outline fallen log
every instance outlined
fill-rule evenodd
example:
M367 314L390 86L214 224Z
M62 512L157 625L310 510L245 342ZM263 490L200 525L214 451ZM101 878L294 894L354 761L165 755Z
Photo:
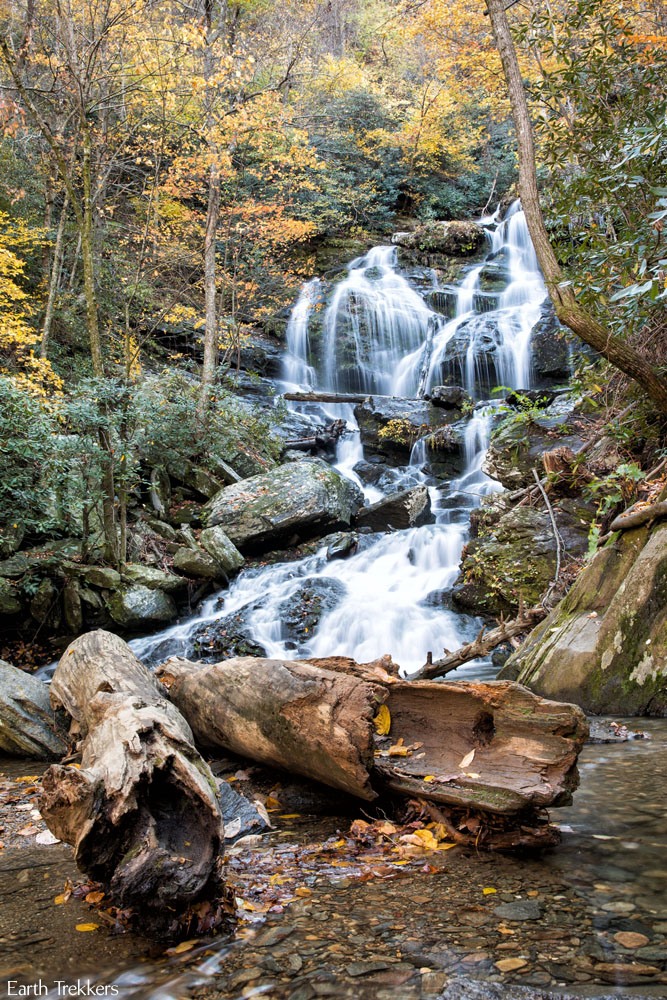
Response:
M175 704L187 719L199 744L221 748L269 765L287 769L367 800L377 797L369 782L374 750L372 720L386 694L385 687L358 676L321 668L310 662L242 657L204 666L179 658L170 658L157 672Z
M484 627L472 642L465 644L454 652L445 651L445 656L434 661L429 659L412 679L416 680L442 677L456 669L464 663L487 655L491 650L515 637L529 631L546 616L547 610L541 606L520 611L516 619L499 623L497 627L488 631Z
M42 681L0 659L0 750L13 755L39 759L61 758L67 751L67 732L50 706L48 688Z
M301 392L295 391L282 394L286 400L301 402L332 403L362 403L369 398L370 393L341 393L322 391Z
M294 661L238 658L207 666L174 657L159 670L175 702L191 724L199 742L209 746L219 746L265 764L283 767L370 800L383 791L418 800L428 800L458 816L461 810L502 818L502 829L485 844L490 847L543 846L554 841L554 830L537 817L545 807L568 804L579 780L575 761L588 733L585 717L577 706L546 701L513 682L447 683L399 680L389 658L360 666L344 657Z
M81 636L63 652L51 684L51 704L67 709L84 735L80 768L53 765L44 775L40 811L50 829L58 838L74 846L76 863L83 872L106 884L119 904L156 910L184 905L202 897L209 890L223 833L215 780L194 746L191 730L176 708L165 697L162 687L119 637L101 630Z

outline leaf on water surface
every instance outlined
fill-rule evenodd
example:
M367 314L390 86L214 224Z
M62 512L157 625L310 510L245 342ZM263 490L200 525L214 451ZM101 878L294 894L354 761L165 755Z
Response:
M373 721L373 724L377 734L381 736L388 735L391 727L391 716L389 710L386 705L381 705Z
M166 950L165 954L170 956L182 954L191 950L199 943L199 939L194 939L190 940L184 941L173 947Z

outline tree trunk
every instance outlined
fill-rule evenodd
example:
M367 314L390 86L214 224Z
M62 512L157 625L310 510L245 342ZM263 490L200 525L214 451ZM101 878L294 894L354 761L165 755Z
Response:
M284 398L291 401L306 402L345 403L364 403L371 395L377 399L377 394L363 393L340 393L324 391L314 391L310 392L287 392L283 394Z
M64 707L79 725L83 736L81 769L53 765L44 776L40 811L54 835L74 846L76 863L81 870L109 885L112 895L123 905L133 905L152 910L182 906L202 896L212 876L222 837L222 825L213 775L194 747L191 730L177 710L165 697L156 680L119 637L101 630L79 637L64 651L51 684L51 705Z
M578 303L571 284L565 280L548 236L540 204L537 185L535 155L532 127L520 69L505 10L505 0L485 0L508 88L517 138L519 165L519 194L536 255L559 320L616 367L637 382L647 393L662 414L667 414L667 382L660 378L652 366L623 339L612 334Z
M66 192L63 200L51 265L48 296L42 328L42 335L40 349L40 356L45 360L48 356L48 351L53 315L62 269L64 233L69 207L69 196Z
M216 159L210 164L208 201L204 247L205 331L204 336L204 353L198 411L199 419L204 419L208 409L210 390L215 378L218 354L218 327L216 273L216 241L220 210L220 173L218 163ZM213 150L213 156L217 156L217 151Z
M92 138L88 125L84 123L83 140L82 173L83 189L81 230L81 247L84 281L84 290L90 350L94 374L98 377L104 377L104 368L101 344L97 298L94 275L93 213L92 172Z
M369 770L373 763L373 718L386 693L383 688L358 677L322 669L312 663L242 657L206 666L178 658L169 659L158 671L174 702L188 720L199 744L223 748L262 763L287 769L367 800L377 797L370 784Z

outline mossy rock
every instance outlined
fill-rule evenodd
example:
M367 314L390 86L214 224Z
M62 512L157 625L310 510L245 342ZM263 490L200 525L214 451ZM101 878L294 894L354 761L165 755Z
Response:
M651 530L642 528L613 537L581 573L567 596L508 661L501 676L517 676L519 681L545 697L575 702L592 714L667 715L667 525L663 523Z

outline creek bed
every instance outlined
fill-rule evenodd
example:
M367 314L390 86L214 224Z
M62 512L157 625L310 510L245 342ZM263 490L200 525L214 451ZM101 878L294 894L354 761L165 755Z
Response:
M484 854L457 847L443 853L428 852L402 867L339 863L307 847L348 830L350 818L301 816L278 818L275 832L229 858L229 873L240 899L262 901L257 887L271 870L279 878L301 873L300 891L284 911L263 913L261 904L244 910L234 941L222 937L180 955L165 956L161 947L130 934L114 936L102 926L93 933L75 932L75 925L96 919L84 901L52 902L68 878L79 879L66 846L38 847L26 836L26 846L0 851L0 880L5 891L0 928L3 979L88 981L116 986L124 996L227 998L261 996L299 1000L322 996L396 1000L437 996L451 977L463 976L503 985L508 1000L514 1000L513 985L583 996L610 995L660 997L667 993L667 805L660 788L667 761L667 723L661 720L629 720L629 729L640 725L652 738L619 744L587 745L580 758L582 783L573 805L554 814L564 832L561 846L541 857L515 858ZM0 770L9 777L39 773L34 764L3 761Z

